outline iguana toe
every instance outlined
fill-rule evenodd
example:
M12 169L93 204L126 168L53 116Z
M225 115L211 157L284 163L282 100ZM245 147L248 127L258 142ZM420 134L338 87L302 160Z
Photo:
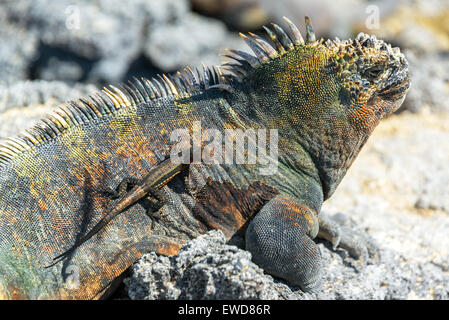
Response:
M320 228L318 235L318 237L331 242L334 250L338 248L344 249L348 253L350 257L345 257L344 260L356 269L359 270L367 264L370 259L375 262L379 261L379 250L378 246L372 238L363 231L359 230L354 222L350 221L341 213L330 217L325 214L321 213L319 218ZM334 241L338 238L338 242Z

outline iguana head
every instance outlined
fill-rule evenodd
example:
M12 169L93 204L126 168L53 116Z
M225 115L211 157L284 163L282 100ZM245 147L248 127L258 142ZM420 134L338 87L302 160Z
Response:
M251 33L247 36L241 34L256 56L239 51L231 50L229 57L238 62L233 64L226 64L222 67L233 73L234 87L249 95L252 104L258 106L251 109L251 117L271 128L278 128L284 131L285 143L281 146L290 159L304 151L312 158L313 164L317 168L326 199L331 195L371 133L381 119L398 109L402 103L410 83L407 61L397 48L393 48L383 41L362 33L353 40L317 40L307 16L305 40L296 26L287 19L288 31L285 31L276 24L272 24L272 28L265 28L268 35L266 39ZM304 158L300 155L297 162L299 166L304 163ZM280 144L282 139L280 132Z
M404 99L410 83L410 78L408 74L408 62L398 48L392 48L391 45L361 32L354 40L338 41L329 41L325 43L326 49L332 52L330 60L332 69L336 70L338 76L344 89L341 98L342 102L349 106L349 113L354 125L361 129L367 129L369 133L377 124L379 120L397 110L401 105ZM345 95L347 95L347 101L345 101Z
M301 118L307 116L308 105L315 109L309 114L313 119L324 113L328 114L333 112L330 108L346 107L345 111L359 130L369 134L379 121L399 108L404 99L410 83L407 60L397 47L392 49L391 45L361 32L354 40L316 40L310 19L306 17L306 36L304 41L299 30L291 21L284 17L289 28L286 32L276 24L272 24L272 29L265 27L269 40L251 33L247 36L240 34L255 54L255 57L241 51L229 50L233 55L226 55L239 63L237 64L228 63L221 66L234 74L234 78L250 86L259 94L263 94L260 89L275 93L281 103L277 108L293 117L297 116Z

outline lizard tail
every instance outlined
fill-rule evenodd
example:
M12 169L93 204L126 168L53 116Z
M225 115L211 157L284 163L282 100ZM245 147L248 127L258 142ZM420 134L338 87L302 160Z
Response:
M53 262L49 265L44 268L48 268L53 266L62 260L73 252L84 243L90 239L91 237L97 233L109 223L114 217L118 215L121 211L117 210L114 210L99 221L91 230L69 249L57 256L53 258Z

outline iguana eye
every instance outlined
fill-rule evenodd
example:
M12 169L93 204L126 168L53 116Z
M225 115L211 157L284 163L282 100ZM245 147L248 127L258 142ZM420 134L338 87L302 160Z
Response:
M367 69L363 72L363 76L366 78L372 78L372 79L376 78L383 72L383 68L380 66L375 66Z

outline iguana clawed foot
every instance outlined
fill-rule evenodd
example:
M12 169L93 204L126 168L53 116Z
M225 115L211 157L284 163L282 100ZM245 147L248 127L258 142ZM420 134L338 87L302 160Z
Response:
M151 188L148 193L148 197L145 199L148 201L149 205L147 212L147 215L151 218L155 220L159 220L162 217L159 210L167 203L167 199L162 190Z
M344 257L344 261L359 271L367 264L370 259L376 262L379 260L379 250L377 245L371 237L365 233L357 229L353 222L344 215L340 213L330 217L323 213L320 213L319 219L320 229L318 235L318 237L328 241L332 244L333 249L336 250L339 248L346 250L350 257Z
M288 197L278 196L268 202L250 223L246 232L246 250L250 251L254 262L263 268L266 272L286 280L301 287L304 291L313 292L320 289L322 280L322 267L321 254L319 248L312 239L316 236L318 229L318 222L315 212L306 205L300 204Z
M324 214L320 214L318 219L314 209L285 196L277 196L267 203L250 223L246 231L246 249L252 253L253 261L270 274L284 279L293 284L299 285L305 292L315 292L320 289L322 280L322 264L321 252L313 239L317 236L331 242L334 250L341 248L347 251L350 256L343 257L344 261L352 267L359 271L371 258L378 259L378 250L373 240L362 232L356 230L343 215L336 215L331 218Z

